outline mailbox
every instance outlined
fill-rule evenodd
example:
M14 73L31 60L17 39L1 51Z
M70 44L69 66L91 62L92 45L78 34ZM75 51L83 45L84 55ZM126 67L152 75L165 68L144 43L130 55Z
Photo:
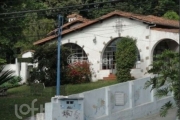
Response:
M84 120L84 105L83 98L81 97L64 97L60 96L62 97L54 97L52 98L50 103L46 103L45 106L45 120Z

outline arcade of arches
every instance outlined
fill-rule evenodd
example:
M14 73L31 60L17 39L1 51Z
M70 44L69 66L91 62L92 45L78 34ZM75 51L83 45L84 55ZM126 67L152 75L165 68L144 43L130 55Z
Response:
M102 62L101 66L100 64L100 69L103 70L112 70L112 73L116 73L116 62L115 58L116 48L116 43L121 40L121 38L117 38L108 43L105 48L103 54L102 52L101 60L107 60L106 62ZM155 44L152 50L152 54L151 56L153 59L153 56L161 53L166 49L176 51L178 51L178 43L176 41L169 39L164 39ZM63 45L63 46L68 47L71 52L72 55L73 53L73 56L71 56L71 59L69 59L70 64L71 63L79 61L88 61L88 57L84 50L79 45L72 43L68 43ZM133 68L140 68L141 70L140 61L140 55L138 50L136 51L138 52L136 66Z

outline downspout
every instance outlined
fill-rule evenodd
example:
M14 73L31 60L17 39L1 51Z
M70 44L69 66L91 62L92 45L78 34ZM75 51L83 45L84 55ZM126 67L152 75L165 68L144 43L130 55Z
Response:
M156 24L152 24L154 25L149 25L149 54L150 58L148 59L150 59L150 63L148 64L151 64L152 60L153 60L151 55L151 51L152 49L150 51L150 46L152 48L151 45L151 39L152 41L151 33L151 29L152 27L156 27Z

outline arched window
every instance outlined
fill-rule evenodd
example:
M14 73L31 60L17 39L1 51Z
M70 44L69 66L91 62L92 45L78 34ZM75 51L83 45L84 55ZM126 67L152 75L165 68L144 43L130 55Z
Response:
M155 56L162 53L164 50L170 50L177 51L178 45L178 43L174 41L169 39L165 39L165 40L160 41L156 46L153 52L153 60L155 60L154 57Z
M117 38L113 40L106 46L106 47L103 54L102 59L102 69L115 69L116 65L115 66L116 62L115 57L116 50L116 46L117 42L121 40L121 38ZM137 57L137 61L140 61L140 55L138 49L137 50L138 53Z
M64 45L63 46L69 49L71 53L71 55L69 55L68 60L69 63L71 63L79 61L87 61L88 60L87 56L85 52L79 45L71 43L68 43Z

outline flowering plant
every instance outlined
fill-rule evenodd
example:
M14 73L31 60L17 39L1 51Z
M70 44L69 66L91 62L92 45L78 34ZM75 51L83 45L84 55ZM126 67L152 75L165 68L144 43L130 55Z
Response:
M76 84L81 83L90 82L91 73L90 68L90 66L88 62L86 61L78 61L80 62L76 62L68 65L68 75L67 75L70 80L71 83Z

